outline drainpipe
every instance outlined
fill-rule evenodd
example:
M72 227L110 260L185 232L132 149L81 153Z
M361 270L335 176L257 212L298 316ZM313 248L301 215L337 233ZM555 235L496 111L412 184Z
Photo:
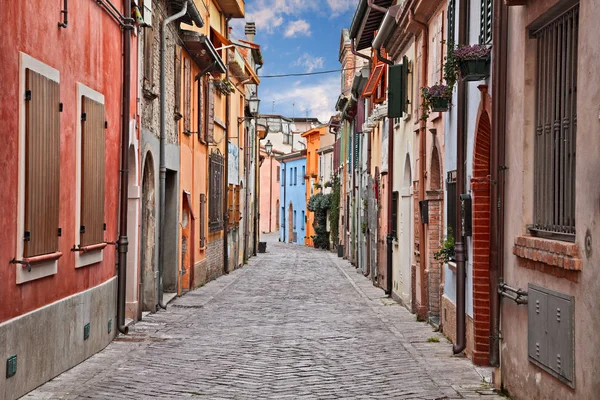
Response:
M287 202L286 198L287 190L287 182L285 179L287 176L287 167L285 170L285 174L283 168L282 167L282 171L281 175L284 182L283 188L284 186L283 194L284 192L283 201L284 199L283 204L284 211L282 217L283 227L283 243L286 243L286 230L287 226L286 219L286 214L285 210L287 210ZM288 166L286 162L282 161L281 163L284 167Z
M425 181L426 159L426 133L427 121L421 119L420 123L419 146L419 201L425 200ZM428 28L425 23L418 21L414 18L414 11L410 9L409 18L409 23L413 23L420 27L423 38L421 42L422 52L422 56L421 60L425 60L421 65L422 88L427 85L428 35ZM421 226L419 231L420 253L419 257L420 265L419 271L421 284L421 292L424 297L426 296L425 272L426 262L426 252L425 225L421 220ZM426 304L429 301L422 301ZM422 112L426 112L424 109Z
M269 233L271 232L272 228L272 202L273 184L272 179L273 165L273 159L272 155L269 155L270 167L270 191L269 196L270 194L269 203Z
M165 159L166 147L166 100L165 69L166 47L166 29L169 24L185 15L187 11L188 3L187 1L183 3L181 11L163 20L161 28L160 59L160 158L159 165L160 177L159 210L160 214L159 221L159 266L158 270L159 274L159 291L158 306L166 310L166 306L163 302L163 277L164 269L165 225L166 184L166 163ZM128 6L126 12L129 12L130 8Z
M254 117L255 123L255 138L254 142L256 147L255 154L255 175L254 206L254 232L253 251L253 255L256 256L259 237L259 233L258 231L259 227L258 223L259 215L258 196L260 172L259 162L260 154L260 146L258 134L258 115ZM261 64L259 64L256 69L256 74L258 77L258 71L264 66ZM258 96L258 84L256 90L256 96ZM268 134L268 129L266 128Z
M58 27L61 28L67 28L68 24L68 0L64 0L64 3L63 10L61 10L61 13L63 17L63 21L58 23Z
M355 50L355 38L354 38L352 39L351 40L351 51L353 55L360 57L364 59L368 60L369 64L371 62L371 58L370 57L358 52L358 51Z
M491 167L491 181L493 182L491 190L491 205L497 205L497 209L491 212L491 238L490 271L490 354L489 361L491 366L499 367L500 363L500 311L501 301L496 290L503 276L504 223L505 170L506 94L508 22L508 8L501 0L494 3L494 18L493 33L495 40L495 44L492 49L492 85L493 89L492 110Z
M369 8L374 9L372 10L378 11L385 14L387 11L387 9L375 4L374 5L374 0L368 0L367 3Z
M129 131L130 100L131 78L130 68L131 60L131 29L133 28L130 16L131 7L130 0L125 0L125 24L123 32L123 89L122 93L121 150L120 193L119 229L118 252L117 327L118 331L123 334L128 334L128 328L125 323L126 281L127 263L128 241L127 233L128 227L128 191L129 181L128 177Z
M223 199L223 217L224 221L223 236L223 247L224 273L229 274L229 243L228 236L229 232L228 225L229 218L228 201L228 190L229 186L228 181L229 157L228 158L229 141L230 111L230 96L226 96L225 139L224 164L224 183L225 187ZM226 38L229 39L229 22L232 18L227 16L225 26ZM226 79L229 80L229 68L227 68L226 75Z
M453 353L458 354L464 351L466 347L466 270L465 262L466 256L466 251L462 230L461 207L460 195L465 188L465 138L467 106L466 101L466 82L459 80L457 86L457 181L456 222L457 227L455 249L455 258L457 266L456 289L457 294L456 315L456 342L453 346ZM467 15L469 4L468 0L460 2L459 6L458 23L458 41L459 45L467 43Z

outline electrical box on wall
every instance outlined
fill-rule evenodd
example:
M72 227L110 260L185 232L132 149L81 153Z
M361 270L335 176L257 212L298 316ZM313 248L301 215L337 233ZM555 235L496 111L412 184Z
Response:
M533 284L529 284L528 293L528 356L530 361L573 388L574 386L574 297L559 293Z
M429 223L429 201L427 200L420 200L419 203L421 221L424 225Z

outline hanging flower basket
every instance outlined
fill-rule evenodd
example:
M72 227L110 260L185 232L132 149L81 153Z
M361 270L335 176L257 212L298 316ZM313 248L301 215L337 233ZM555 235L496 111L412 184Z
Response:
M490 74L490 55L491 49L484 45L473 45L469 46L459 46L454 52L454 56L457 60L460 72L460 77L465 81L479 81L487 78Z
M426 106L433 112L444 112L448 111L449 105L452 95L452 87L444 85L433 85L435 86L427 87L422 89L422 96L424 100Z

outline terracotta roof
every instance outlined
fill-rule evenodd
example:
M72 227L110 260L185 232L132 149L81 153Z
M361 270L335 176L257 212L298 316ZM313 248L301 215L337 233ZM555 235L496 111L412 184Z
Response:
M386 64L378 64L373 70L370 75L369 79L361 96L364 97L370 97L374 93L381 78Z

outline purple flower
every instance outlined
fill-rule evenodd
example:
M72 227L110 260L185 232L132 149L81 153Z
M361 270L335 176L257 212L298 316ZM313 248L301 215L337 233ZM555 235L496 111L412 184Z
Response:
M423 88L423 94L425 98L429 99L437 97L449 99L452 97L452 88L448 86L439 84L427 88Z
M483 58L488 56L492 49L484 45L477 44L475 45L465 45L457 47L454 52L456 59L461 60L471 60Z

